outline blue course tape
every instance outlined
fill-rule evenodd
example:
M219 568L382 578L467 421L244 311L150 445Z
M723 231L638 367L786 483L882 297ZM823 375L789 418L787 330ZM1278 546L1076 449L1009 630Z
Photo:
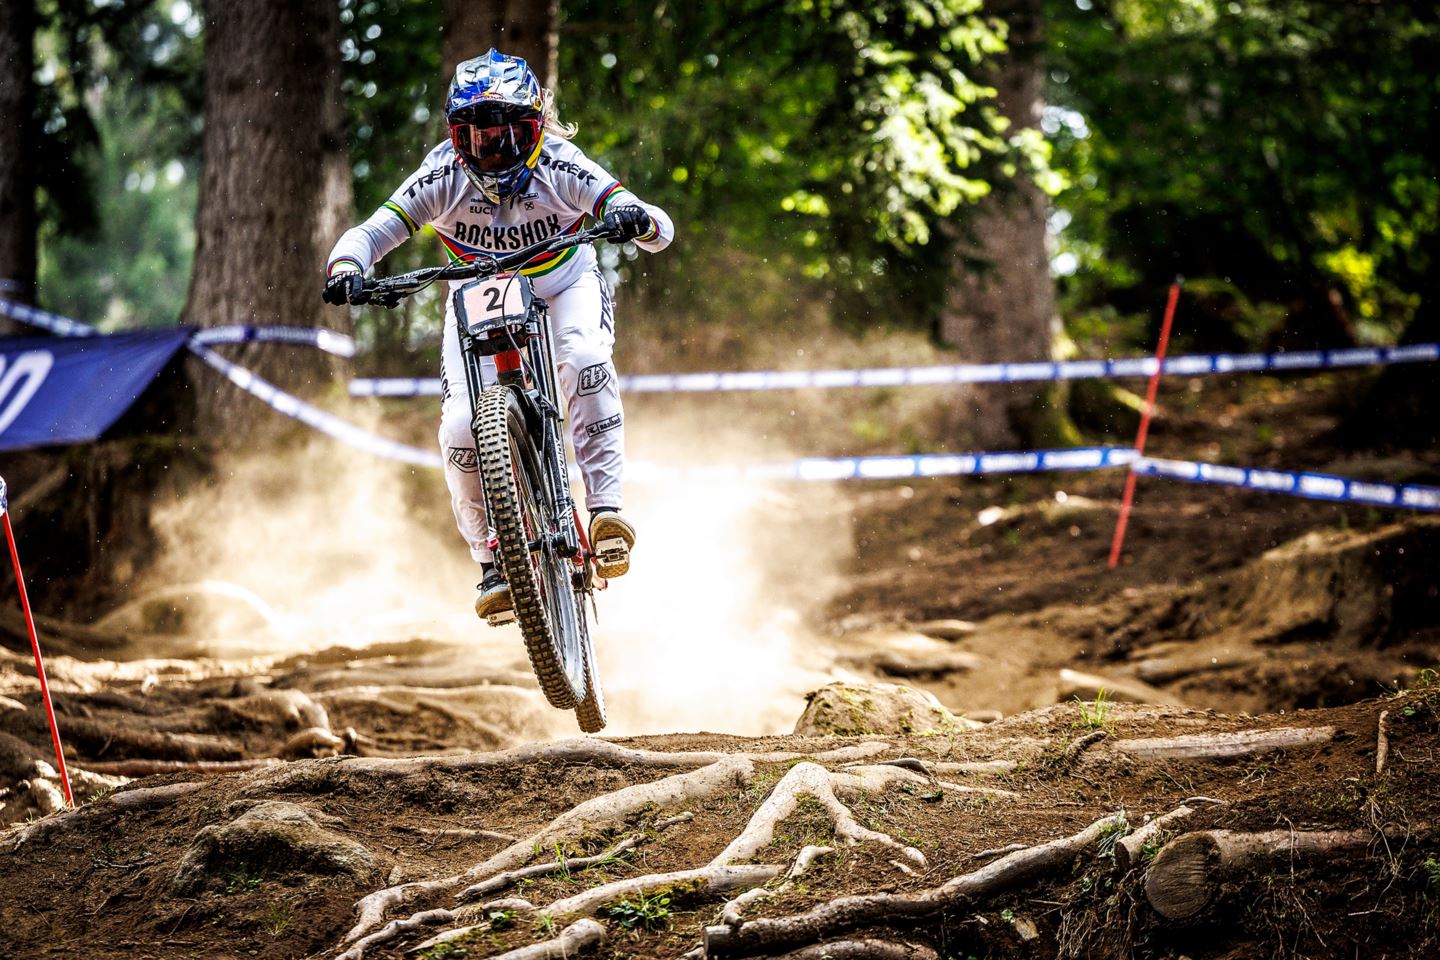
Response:
M275 343L314 347L333 355L345 358L352 358L356 351L354 340L350 336L323 328L313 328L272 325L268 326L227 326L197 330L190 339L194 342L205 345L250 342Z
M627 462L625 481L643 483L682 479L716 481L751 479L804 481L823 481L918 478L962 475L1090 470L1126 466L1137 457L1131 448L1098 447L1020 452L983 452L967 454L938 454L844 458L812 458L770 463L675 467L640 461Z
M1357 480L1327 474L1256 469L1174 460L1141 457L1134 460L1130 468L1137 474L1164 477L1198 483L1216 484L1322 500L1362 503L1375 506L1440 512L1440 488L1420 485L1403 485Z
M269 325L264 326L232 325L196 330L190 339L201 344L229 344L247 342L282 343L314 347L335 355L348 358L356 354L353 337L326 329ZM73 337L98 335L99 331L94 326L23 304L0 298L0 314L43 329L59 336Z
M937 385L971 383L1006 383L1151 376L1157 367L1155 357L1084 361L971 364L889 368L634 375L620 377L621 390L632 393L681 392L721 392ZM1189 376L1243 372L1290 371L1440 361L1440 344L1263 354L1211 354L1168 357L1163 366L1163 374ZM404 397L440 395L440 380L433 378L352 379L349 390L353 396Z
M93 326L56 314L16 302L0 298L0 313L13 319L41 328L59 336L73 337L98 335L99 331Z
M354 448L385 458L424 467L441 468L442 461L438 453L413 447L378 436L283 391L247 369L231 362L206 346L192 342L187 344L188 348L206 363L223 374L234 384L274 409Z

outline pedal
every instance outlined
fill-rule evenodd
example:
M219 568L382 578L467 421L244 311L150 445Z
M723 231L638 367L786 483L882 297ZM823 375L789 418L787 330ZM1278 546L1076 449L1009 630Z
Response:
M514 608L487 615L486 620L487 624L492 627L501 626L515 622L516 616Z
M629 546L620 536L597 541L594 546L593 551L602 578L612 577L628 571L629 563Z

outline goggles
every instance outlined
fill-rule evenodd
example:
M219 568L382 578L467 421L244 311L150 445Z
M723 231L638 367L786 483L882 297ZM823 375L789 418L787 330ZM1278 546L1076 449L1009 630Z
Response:
M450 125L451 138L455 148L473 168L485 173L502 173L527 159L539 143L541 132L540 119L527 119L491 125L456 123Z

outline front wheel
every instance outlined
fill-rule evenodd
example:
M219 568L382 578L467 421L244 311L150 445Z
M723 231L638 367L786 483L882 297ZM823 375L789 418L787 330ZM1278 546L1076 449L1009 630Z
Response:
M580 627L584 668L585 692L575 709L580 729L586 733L597 733L606 726L607 718L605 702L599 679L593 642L588 627L585 595L581 593L576 596L578 619Z
M572 558L561 555L554 539L556 511L548 501L541 462L526 426L522 405L511 388L499 384L484 391L477 406L473 429L479 454L481 479L490 523L498 538L497 560L506 577L531 664L548 703L561 710L577 707L587 696L587 639L571 578Z

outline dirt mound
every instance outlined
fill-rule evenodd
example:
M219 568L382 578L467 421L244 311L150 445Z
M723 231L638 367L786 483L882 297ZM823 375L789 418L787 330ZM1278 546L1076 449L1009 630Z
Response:
M443 757L317 759L198 779L194 773L128 783L93 804L13 828L1 838L0 920L17 956L77 957L137 948L146 956L399 957L492 957L536 942L602 957L771 956L826 943L808 955L1073 957L1128 956L1142 943L1154 954L1347 957L1385 943L1393 956L1433 956L1440 856L1433 758L1440 745L1440 686L1346 707L1254 720L1162 707L1064 705L941 736L837 738L687 737L566 741Z

